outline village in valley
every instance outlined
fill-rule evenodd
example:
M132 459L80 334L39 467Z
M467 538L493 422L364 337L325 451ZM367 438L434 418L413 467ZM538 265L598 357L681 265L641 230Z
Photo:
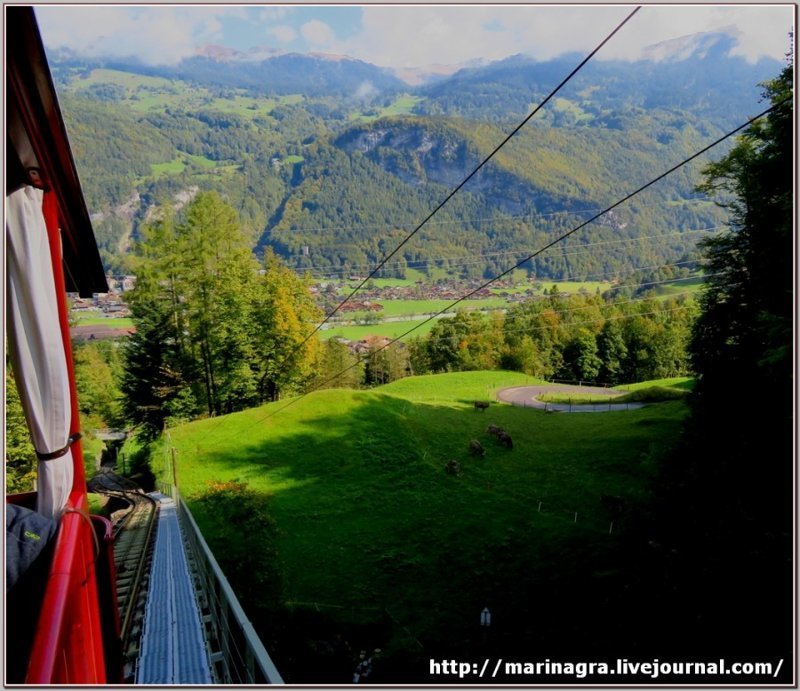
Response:
M472 304L468 308L483 311L505 310L505 304L511 305L548 293L548 288L534 278L521 283L510 280L494 282L492 289L482 287L481 279L439 279L435 281L368 280L363 276L352 274L346 280L329 278L321 279L310 286L310 292L318 306L326 313L330 312L349 295L356 286L366 280L359 293L359 298L347 301L340 309L341 316L331 321L326 330L347 326L373 326L384 323L410 321L435 314L440 310L432 308L432 300L437 305L456 301L467 292L474 291L469 300L486 301L486 307ZM136 275L106 276L110 292L93 294L91 298L83 298L75 294L69 294L74 322L72 329L73 336L80 340L119 338L130 335L135 328L130 321L131 314L125 295L136 287ZM338 342L346 344L352 353L359 354L376 345L380 347L392 339L374 335L351 339L340 336L333 336ZM386 306L403 301L404 305L399 313L385 314Z

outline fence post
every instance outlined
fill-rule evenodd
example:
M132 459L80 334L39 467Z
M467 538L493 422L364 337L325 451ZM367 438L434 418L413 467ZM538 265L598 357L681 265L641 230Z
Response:
M173 484L177 489L178 485L178 480L176 458L176 450L174 447L170 447L171 454L172 468L173 480Z
M574 523L577 523L578 514L577 510L574 514Z
M541 512L542 505L542 501L539 501L538 506L538 512Z
M613 532L613 526L614 524L613 519L610 523L609 530L609 534L610 536Z

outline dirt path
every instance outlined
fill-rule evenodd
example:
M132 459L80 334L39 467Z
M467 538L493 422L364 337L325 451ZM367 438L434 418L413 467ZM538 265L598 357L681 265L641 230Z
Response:
M558 412L602 412L637 409L643 407L643 403L613 403L613 398L622 394L619 390L597 387L551 384L542 385L510 387L497 392L496 399L518 406ZM539 400L539 396L545 393L574 394L586 394L608 396L610 402L593 404L581 403L547 403Z

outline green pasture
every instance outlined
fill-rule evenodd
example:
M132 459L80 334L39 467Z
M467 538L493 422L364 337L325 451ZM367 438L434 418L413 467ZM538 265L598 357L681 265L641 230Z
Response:
M553 104L556 111L571 113L576 119L576 121L590 121L594 119L594 115L585 111L576 103L567 99L561 98L555 98Z
M571 393L549 392L537 397L544 402L563 404L571 403L578 404L599 404L613 402L617 403L638 402L660 402L684 399L694 387L695 379L690 377L677 377L620 385L612 388L613 394Z
M349 340L360 340L372 336L395 338L416 326L424 323L425 319L419 319L399 322L384 322L373 325L353 326L339 326L319 332L322 339L337 337L345 338ZM430 332L436 320L430 320L412 333L408 337L421 336Z
M245 90L238 90L229 98L216 98L209 89L190 85L183 81L140 75L112 69L94 69L88 76L77 78L70 83L69 90L78 93L86 90L94 85L109 84L121 87L125 90L123 100L136 112L145 112L179 107L230 114L249 119L268 116L277 105L292 105L302 102L303 96L299 94L293 94L272 98L247 96Z
M381 111L381 117L404 115L410 115L416 105L424 99L422 97L405 94L400 96L388 106L383 108Z
M684 376L680 377L667 378L642 382L625 384L613 388L631 392L652 387L664 387L675 388L690 391L694 389L696 380L693 377Z
M129 328L134 325L132 319L128 317L110 317L102 316L101 313L93 312L83 313L85 312L73 312L73 317L77 326L106 326L112 328Z
M614 287L612 283L605 281L555 281L544 279L538 280L538 287L534 288L534 284L525 276L520 280L516 280L513 287L509 288L490 288L492 293L497 294L506 292L512 294L516 294L523 293L528 290L533 289L533 295L544 295L550 292L555 284L558 293L572 294L582 292L586 292L590 294L595 294L598 290L602 293Z
M416 300L384 300L378 299L377 301L383 308L380 314L386 317L391 317L407 315L426 315L439 312L450 306L455 301L450 299ZM499 297L495 298L465 300L459 303L452 311L460 309L469 310L482 309L503 308L507 306L505 299ZM352 313L357 317L363 317L364 313Z
M222 164L203 156L190 154L182 152L178 152L178 156L170 161L150 165L152 177L155 179L170 175L177 175L181 173L191 164L208 172L198 174L201 176L209 174L212 175L229 171L230 168L238 169L238 165L226 163Z
M543 280L539 282L543 285L540 290L541 294L548 292L552 289L553 285L555 285L559 293L573 293L586 292L593 294L599 290L601 293L612 288L613 284L606 281L554 281Z
M434 280L442 278L448 278L447 271L433 266L429 272L410 268L405 270L405 278L383 277L376 277L369 280L379 287L404 286L411 286L419 282L427 284ZM359 285L360 281L351 281L347 287L354 289Z
M406 287L413 286L416 281L409 278L404 279L394 278L374 278L370 281L376 286L380 288L391 287ZM426 280L422 276L420 280Z
M673 283L667 283L655 286L657 294L667 297L683 294L696 295L701 290L705 283L705 279L701 276L695 278L683 280L679 280Z
M71 90L76 90L97 84L113 84L127 89L131 91L142 88L167 90L174 89L179 82L164 78L141 75L112 69L99 68L93 70L85 77L73 81L70 86Z
M199 421L171 429L169 443L177 450L179 485L213 547L227 549L217 538L212 517L202 515L199 499L215 483L238 480L266 498L277 529L276 547L284 602L311 603L316 629L303 628L303 640L330 637L321 631L340 627L356 646L382 647L386 667L401 660L425 670L429 656L445 651L452 640L467 656L481 649L476 616L489 601L499 622L497 636L505 629L524 632L523 616L544 616L539 593L548 592L548 605L576 595L570 583L591 576L594 584L608 581L620 566L617 551L626 533L626 518L618 517L614 534L609 534L610 518L600 499L603 494L625 497L627 507L647 503L660 457L677 438L686 409L682 402L670 402L633 411L578 415L554 415L495 402L494 393L500 387L533 383L531 378L515 372L471 372L407 378L370 391L328 390L215 419ZM501 425L514 439L513 451L502 447L485 431L489 423ZM154 454L154 463L164 475L169 454L166 443ZM351 627L355 612L364 626L375 625L365 640ZM287 661L284 670L291 682L309 673ZM478 439L486 451L485 459L469 454L469 440ZM461 475L446 474L445 463L452 459L461 463ZM617 591L612 588L588 599L594 607ZM474 400L493 401L485 413L474 409ZM588 615L586 620L568 625L601 626ZM324 655L315 644L309 644L317 657Z
M377 114L368 115L363 112L356 112L351 114L349 119L369 122L384 117L407 115L411 115L415 106L424 99L421 97L405 94L396 98L392 103L377 110Z
M178 157L167 162L154 164L150 164L152 176L157 179L164 176L180 174L185 170L186 164L183 157Z

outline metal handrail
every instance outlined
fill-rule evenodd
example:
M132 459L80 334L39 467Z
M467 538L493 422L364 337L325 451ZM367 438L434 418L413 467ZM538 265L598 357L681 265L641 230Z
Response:
M207 605L214 642L219 650L210 650L220 684L284 684L283 680L241 605L236 595L199 529L189 509L183 501L177 488L170 484L160 483L162 491L173 498L178 508L178 515L185 533L190 554L196 565L202 588L207 595Z

